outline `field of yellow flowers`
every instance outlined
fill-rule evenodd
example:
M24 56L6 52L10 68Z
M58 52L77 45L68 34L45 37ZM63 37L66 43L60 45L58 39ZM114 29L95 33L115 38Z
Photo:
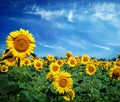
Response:
M9 33L11 34L7 37L6 42L7 47L6 49L2 54L0 58L0 102L67 102L119 102L120 96L120 54L117 55L116 60L113 61L99 60L96 58L92 58L88 55L77 56L73 56L72 52L68 51L69 52L65 52L65 57L63 58L59 58L55 57L52 55L47 55L43 58L39 58L34 52L35 47L36 49L35 40L32 34L27 30L25 30L21 28L22 29L15 31Z

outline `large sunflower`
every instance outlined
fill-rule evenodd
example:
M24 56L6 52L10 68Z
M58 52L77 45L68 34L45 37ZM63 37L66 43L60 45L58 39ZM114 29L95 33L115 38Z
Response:
M87 64L86 68L86 72L88 75L92 75L96 72L96 68L94 64Z
M11 32L9 36L7 37L6 42L7 45L9 49L13 52L14 56L20 57L24 57L30 55L33 51L35 47L36 47L34 43L35 43L35 41L31 33L30 34L28 30L25 30L21 28L20 31L17 31Z
M114 67L110 69L109 75L111 78L120 80L120 67L118 66L114 66Z
M63 71L60 72L56 75L54 77L53 85L57 92L62 93L62 94L66 93L71 89L73 85L73 81L71 77L70 73Z

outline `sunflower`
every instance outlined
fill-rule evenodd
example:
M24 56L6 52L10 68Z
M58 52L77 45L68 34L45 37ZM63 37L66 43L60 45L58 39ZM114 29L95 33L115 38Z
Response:
M109 64L108 66L109 63L105 61L104 60L101 64L102 70L108 70Z
M8 72L8 68L9 70L8 66L4 65L2 65L1 68L1 72Z
M93 59L92 58L91 63L97 66L99 65L99 61L97 59Z
M94 64L87 64L86 67L86 72L88 75L92 75L96 72L96 68Z
M57 64L61 66L64 64L64 61L60 59L55 62L59 63Z
M2 56L3 59L6 58L3 62L7 65L10 66L14 66L16 64L16 60L15 57L14 57L12 52L10 51L6 52L4 52Z
M65 53L67 54L65 55L67 59L68 58L72 57L72 52L69 51Z
M77 60L75 58L71 57L70 57L67 62L67 64L71 67L75 67L77 64Z
M47 72L46 79L53 79L55 75L54 73L50 72L48 74Z
M60 71L60 65L57 64L59 63L51 63L50 66L50 72L56 73Z
M6 43L8 47L12 52L14 56L19 57L24 57L30 55L32 53L33 53L34 48L36 47L34 43L35 41L31 33L30 34L28 30L25 30L21 28L20 31L17 31L11 32L9 36L7 37L6 42Z
M32 64L31 65L31 60L27 58L25 58L20 62L22 62L24 66L31 66Z
M67 93L72 87L73 85L73 81L71 77L71 74L67 72L63 71L59 72L59 73L55 75L53 83L53 85L57 92L59 92L61 94Z
M90 59L91 58L87 55L82 55L81 59L82 63L83 64L85 64L89 63Z
M110 69L109 75L111 78L120 80L120 67L118 66L114 66L114 67Z
M37 70L39 70L43 68L43 62L39 60L34 60L33 65L36 69Z
M115 62L116 67L117 66L120 66L120 60L118 58Z
M48 61L54 61L55 59L53 55L47 55L46 57Z
M64 95L63 97L65 100L70 102L72 100L74 100L75 96L75 92L71 89L70 89L65 97ZM71 100L70 99L71 96Z

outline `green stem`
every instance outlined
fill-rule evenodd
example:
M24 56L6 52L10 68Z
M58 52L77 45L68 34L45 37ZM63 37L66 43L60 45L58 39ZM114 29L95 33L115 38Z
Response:
M18 58L18 63L17 64L19 68L20 66L20 58Z
M56 102L58 102L58 92L56 95Z

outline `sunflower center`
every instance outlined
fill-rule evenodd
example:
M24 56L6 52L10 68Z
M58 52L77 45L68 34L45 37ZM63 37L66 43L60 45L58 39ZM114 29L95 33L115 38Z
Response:
M49 77L52 78L55 76L52 74L51 73Z
M40 63L36 63L36 66L39 67L42 65Z
M27 60L25 60L25 64L29 64L29 61Z
M75 64L74 60L71 60L70 62L71 64Z
M58 71L58 67L59 66L55 65L52 67L53 71Z
M26 36L22 35L19 36L15 39L13 43L14 43L14 45L15 49L19 52L24 52L28 50L29 46L29 40Z
M118 78L120 75L120 69L115 69L113 72L113 77Z
M86 57L82 60L85 62L89 61L88 60L88 58Z
M5 72L9 69L5 66L3 66L2 71Z
M93 72L94 70L94 68L90 66L89 67L89 72Z
M66 87L67 83L67 78L63 76L61 76L59 80L59 85L62 87Z
M9 62L14 62L15 59L14 58L10 58L6 60Z
M62 62L60 61L57 62L59 63L57 64L62 65Z

